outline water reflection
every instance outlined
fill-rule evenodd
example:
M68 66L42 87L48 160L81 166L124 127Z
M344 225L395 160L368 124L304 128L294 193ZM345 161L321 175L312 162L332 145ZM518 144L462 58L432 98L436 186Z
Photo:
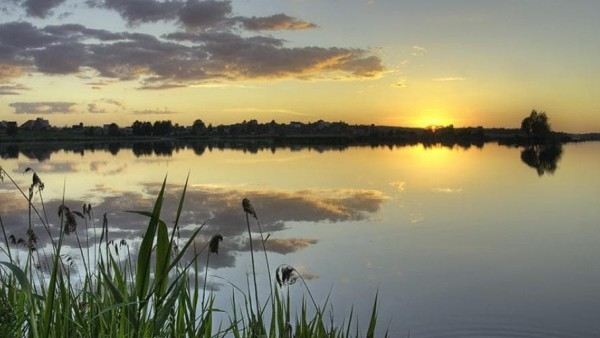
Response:
M289 222L331 223L366 220L379 210L386 197L382 192L375 190L354 189L332 190L312 190L292 191L239 189L224 187L202 186L192 186L187 189L184 207L180 218L182 242L202 223L206 223L205 230L197 240L200 248L215 233L223 234L225 238L218 256L211 260L211 265L218 267L233 267L235 262L235 252L249 251L249 245L245 234L244 215L239 206L243 197L251 198L256 209L260 211L261 222L265 231L274 235L285 229ZM91 229L84 238L91 236L82 246L86 247L92 245L98 239L95 234L99 234L102 221L102 214L106 213L109 224L110 238L116 242L121 240L138 241L145 230L148 220L141 216L123 211L128 210L150 210L161 186L154 184L145 184L140 192L128 191L118 191L99 186L89 196L90 200L98 196L103 196L98 203L93 204L93 220L78 220L78 231L84 235L87 229ZM17 239L25 238L28 222L28 202L19 197L14 189L0 192L0 212L8 235ZM39 220L33 220L35 233L38 237L38 247L44 247L50 243L50 236L57 239L59 218L54 217L62 202L59 198L45 202L44 208L48 211L50 226L50 234L44 228ZM266 250L280 254L289 254L317 243L315 238L295 238L272 238L267 242ZM181 192L184 187L171 184L166 188L165 201L161 217L171 225L174 221ZM67 199L64 204L74 210L88 201L71 200ZM65 245L73 247L78 247L76 236L65 236Z
M202 248L216 232L224 235L218 255L211 256L210 263L216 274L243 286L250 263L245 222L240 200L249 197L270 236L266 246L273 266L285 263L319 276L309 284L319 300L331 294L339 311L349 310L353 304L368 318L374 290L380 290L382 321L391 321L391 337L423 337L444 336L526 336L526 331L540 336L599 337L597 309L600 305L598 284L600 269L598 254L600 209L596 207L600 184L594 173L600 170L599 143L568 144L558 148L501 146L489 142L484 148L409 146L387 145L360 147L241 147L219 151L217 145L168 143L134 148L123 142L89 149L82 145L55 146L21 145L12 148L18 158L0 161L0 165L24 188L31 184L31 175L22 173L27 166L35 169L46 185L44 196L52 233L56 237L57 210L66 179L66 206L79 211L83 203L92 203L94 216L88 226L98 230L106 211L110 229L109 239L119 243L124 238L134 256L148 219L123 210L150 210L165 173L169 173L169 183L180 183L191 170L189 191L182 216L181 243L204 221L208 221L196 243ZM0 186L0 213L7 228L7 236L27 239L27 204L6 178ZM169 184L163 218L171 225L183 186ZM49 251L48 236L35 220L40 256ZM77 234L86 246L86 220L78 218ZM65 237L71 249L76 245L75 235ZM538 169L545 175L555 172L551 179L538 179ZM79 250L65 251L78 262ZM42 161L29 158L34 155L49 158ZM40 206L37 194L34 203Z
M563 151L561 143L550 143L548 144L538 144L527 146L521 153L521 160L526 164L536 170L539 176L543 176L545 174L553 174L557 169L557 163L560 161Z
M354 147L387 148L391 149L421 144L426 148L439 147L468 149L472 147L483 148L483 141L451 140L440 142L433 139L429 142L408 140L404 141L380 141L358 142L339 139L320 141L313 141L306 139L292 140L248 140L244 139L238 140L187 141L183 140L149 141L82 142L68 142L9 144L0 144L0 158L5 159L17 159L21 154L29 159L43 162L51 159L52 154L61 151L76 153L84 156L86 152L106 151L117 156L121 150L129 150L137 157L164 156L168 157L182 150L189 149L193 150L196 155L203 155L206 151L221 150L238 150L247 153L257 153L261 151L269 151L273 153L279 150L290 150L294 151L311 150L319 152L334 151L342 151Z
M352 147L388 148L392 149L420 144L426 149L441 147L452 149L456 148L467 150L474 146L480 149L484 147L484 142L458 141L436 142L384 142L352 143L339 140L322 144L306 141L299 141L235 140L228 140L204 142L189 142L181 140L175 141L119 142L77 143L24 144L0 144L0 158L5 159L18 159L20 154L29 159L41 162L49 161L53 153L61 151L76 153L83 156L88 152L105 151L116 157L121 150L130 150L136 158L147 157L170 157L182 150L191 149L196 155L201 156L207 151L220 150L235 150L254 154L264 150L275 154L278 150L287 150L296 151L307 150L316 151L320 153L328 151L345 151ZM523 147L521 154L521 161L536 170L539 176L546 174L553 174L556 170L563 151L561 143L550 143L546 144L500 144L508 147L517 146ZM69 164L64 162L62 168L57 164L52 164L49 171L69 172Z

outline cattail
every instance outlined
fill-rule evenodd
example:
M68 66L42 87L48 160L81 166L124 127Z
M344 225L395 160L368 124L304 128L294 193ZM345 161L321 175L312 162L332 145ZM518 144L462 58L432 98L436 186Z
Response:
M248 214L252 215L256 220L257 216L256 212L249 199L248 198L244 198L242 201L243 210Z
M32 242L37 244L37 240L38 240L37 236L33 230L34 229L28 229L27 231L28 241Z
M44 184L39 177L36 172L33 173L32 182L32 187L36 187L36 186L41 190L45 189L44 188Z
M219 247L219 243L223 240L223 236L220 234L215 234L210 240L209 245L209 249L210 253L213 253L218 254Z
M32 181L32 183L29 188L29 198L30 202L33 198L33 196L36 186L40 191L44 189L44 184L41 180L39 176L37 174L32 168L28 167L27 167L24 172L25 173L29 172L33 172Z
M63 205L61 205L58 210L58 213L59 217L64 217L65 230L65 234L69 235L71 233L76 231L77 226L77 222L75 216L79 216L79 217L83 218L83 214L77 211L71 211L67 206Z
M84 203L82 207L82 213L83 215L88 217L88 219L91 219L91 204L87 203L89 204Z
M295 268L291 266L287 265L280 265L276 270L276 281L280 287L294 284L299 277L299 275Z
M32 229L28 229L27 232L27 246L30 251L35 251L38 238Z

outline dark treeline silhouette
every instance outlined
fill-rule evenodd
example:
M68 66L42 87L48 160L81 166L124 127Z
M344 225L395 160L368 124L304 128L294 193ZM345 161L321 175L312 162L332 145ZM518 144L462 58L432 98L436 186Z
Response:
M9 142L86 141L110 140L163 139L185 139L204 140L227 139L288 139L292 142L302 142L298 139L321 139L320 144L341 139L359 143L368 142L388 142L393 141L401 144L405 142L479 144L492 141L511 143L519 143L533 138L544 139L549 137L558 138L562 141L570 141L572 136L567 134L551 132L547 120L546 114L534 112L522 122L522 129L510 129L474 127L457 128L452 125L423 128L410 128L390 126L362 125L353 125L343 122L329 122L321 120L308 123L299 122L281 123L274 122L261 123L256 120L250 120L232 124L214 126L199 119L189 126L183 126L168 120L158 121L135 121L131 126L121 127L114 123L110 123L103 126L85 126L81 123L68 127L54 127L46 120L40 118L26 122L15 131L16 123L8 121L0 122L0 143Z
M43 161L50 159L52 153L61 150L83 154L87 152L107 151L116 156L122 149L131 150L137 157L148 156L170 156L179 150L190 149L199 156L207 151L229 149L252 153L263 151L275 152L279 149L327 151L340 151L352 146L385 147L390 148L420 144L427 148L437 146L467 148L473 147L482 148L486 142L495 142L501 145L521 148L521 161L535 169L540 176L554 172L561 157L563 143L598 139L597 134L573 135L552 131L547 113L534 110L522 120L520 129L470 127L466 128L456 128L452 125L424 128L408 128L370 125L352 125L342 122L326 122L322 120L310 123L293 122L281 124L275 122L263 123L253 120L234 124L213 126L198 119L190 126L181 126L170 121L136 121L129 127L121 128L113 122L102 127L84 127L82 123L69 128L54 128L45 120L39 118L24 124L31 136L20 139L14 135L27 136L15 131L16 123L4 123L4 134L0 129L0 158L17 158L20 154L28 158Z

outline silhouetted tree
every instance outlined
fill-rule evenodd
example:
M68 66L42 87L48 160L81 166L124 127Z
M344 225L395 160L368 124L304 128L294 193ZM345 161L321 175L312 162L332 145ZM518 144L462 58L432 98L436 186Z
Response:
M151 136L153 132L153 127L151 122L139 121L136 120L132 125L132 133L137 136Z
M206 129L206 125L205 124L202 120L198 119L196 120L195 120L192 126L193 133L197 135L203 134L204 133Z
M169 120L165 120L167 121L156 121L153 126L153 135L156 136L166 136L171 134L173 129L173 126L171 121Z
M12 122L8 122L10 123L7 123L6 134L9 136L13 136L17 135L18 131L18 127L16 123Z
M108 126L108 130L107 131L109 136L118 136L121 134L120 131L119 127L116 123L112 123Z
M531 115L522 120L521 126L521 130L529 136L538 138L547 136L551 131L549 120L545 112L537 112L536 110L532 110Z

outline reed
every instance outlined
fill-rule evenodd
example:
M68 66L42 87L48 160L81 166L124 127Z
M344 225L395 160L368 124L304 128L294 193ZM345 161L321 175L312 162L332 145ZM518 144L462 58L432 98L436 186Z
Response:
M206 287L210 257L217 254L223 237L215 233L209 241L197 247L198 236L204 229L203 223L185 240L178 242L179 224L187 183L180 199L175 222L169 226L161 217L166 185L166 177L151 211L129 211L149 220L136 257L131 254L128 242L109 240L109 223L106 214L102 218L100 239L94 238L94 245L83 245L77 233L78 220L85 220L85 227L95 229L90 204L85 205L80 213L62 203L57 213L58 221L55 226L50 223L43 207L43 213L38 212L33 200L33 189L37 191L42 199L43 184L38 174L32 171L32 191L27 196L9 174L0 167L0 179L7 177L16 187L28 203L32 215L37 215L40 223L50 233L51 226L60 228L58 238L51 238L51 249L38 250L34 222L28 225L27 237L20 245L14 235L8 235L0 214L1 242L0 253L5 260L0 262L0 331L3 337L175 337L293 338L326 337L336 338L359 337L374 338L377 313L377 296L368 327L361 331L352 313L343 322L325 319L324 314L327 304L317 304L306 282L295 268L288 266L280 266L273 277L279 282L271 286L271 295L260 301L249 216L253 216L258 221L256 213L248 200L244 199L243 205L251 248L252 265L253 297L250 287L245 291L227 280L232 289L230 299L231 309L225 312L215 306L215 296ZM309 310L304 299L298 300L293 308L289 288L300 279L316 311ZM75 258L65 255L65 238L75 233L83 272L76 269ZM261 228L261 240L268 265L265 243ZM192 246L192 259L183 259ZM265 310L270 304L271 314L266 316ZM205 260L203 272L198 263ZM85 244L90 243L86 233ZM227 297L224 291L218 297ZM200 285L202 271L204 283Z

